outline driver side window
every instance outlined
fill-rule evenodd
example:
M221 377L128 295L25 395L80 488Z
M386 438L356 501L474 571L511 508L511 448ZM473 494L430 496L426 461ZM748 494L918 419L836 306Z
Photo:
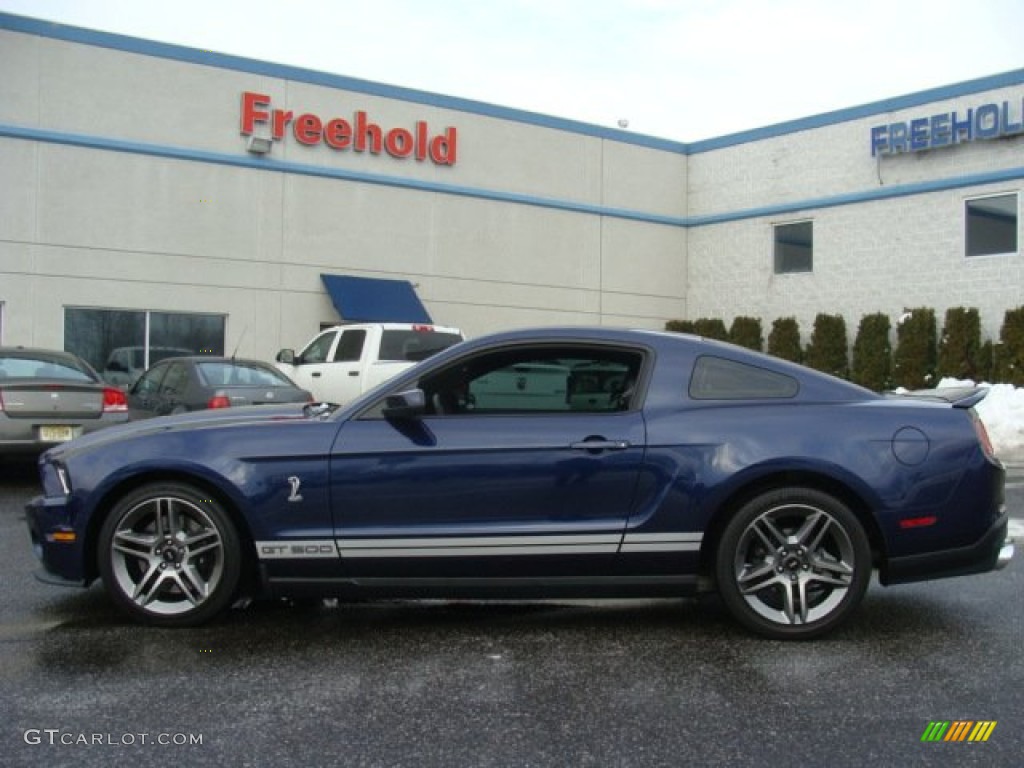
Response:
M589 413L627 410L634 406L635 392L643 360L642 352L621 348L584 345L543 345L502 350L461 361L426 377L419 383L426 396L428 413L435 415L469 414L566 413Z

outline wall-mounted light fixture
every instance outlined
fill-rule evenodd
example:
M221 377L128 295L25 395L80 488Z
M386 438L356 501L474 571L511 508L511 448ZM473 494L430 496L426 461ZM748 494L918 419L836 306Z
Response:
M263 155L269 153L272 147L272 140L268 138L260 137L254 135L249 137L246 147L250 153Z

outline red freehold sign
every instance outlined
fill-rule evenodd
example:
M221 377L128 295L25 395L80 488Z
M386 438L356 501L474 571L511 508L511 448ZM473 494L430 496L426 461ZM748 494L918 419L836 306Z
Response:
M351 120L337 116L326 120L314 114L272 108L270 96L248 91L242 93L241 114L241 135L253 136L258 126L265 126L273 140L282 141L288 133L299 143L310 146L322 144L339 151L367 152L376 155L384 153L402 159L411 157L420 162L429 160L438 165L454 166L457 156L457 128L450 125L434 135L426 121L417 121L412 129L401 127L386 129L371 120L365 111L356 111Z

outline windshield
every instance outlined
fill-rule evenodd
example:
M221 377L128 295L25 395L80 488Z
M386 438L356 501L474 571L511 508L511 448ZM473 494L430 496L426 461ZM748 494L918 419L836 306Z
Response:
M87 382L94 382L93 377L76 365L72 360L64 358L52 358L47 356L5 355L0 358L0 378L36 378L59 379Z

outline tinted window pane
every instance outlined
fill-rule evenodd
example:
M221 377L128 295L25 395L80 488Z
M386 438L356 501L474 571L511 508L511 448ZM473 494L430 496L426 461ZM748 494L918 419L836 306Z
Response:
M813 268L813 222L801 222L791 224L777 225L774 229L774 269L776 274L800 272L810 272Z
M1018 219L1017 211L1018 199L1016 194L966 201L966 256L974 256L1017 253L1017 241Z
M548 347L519 349L491 354L441 370L421 382L431 410L437 414L471 413L480 415L549 412L603 412L623 410L631 407L634 390L642 365L642 354L628 350L591 347Z
M142 350L145 343L145 312L136 311L73 308L65 308L64 349L85 359L109 382L119 385L127 385L143 370L142 364L136 365L133 351Z
M383 334L380 353L380 360L414 362L420 361L446 348L462 341L460 337L454 334L428 331L402 330L385 330Z
M274 369L237 362L211 362L199 362L197 366L201 379L210 386L258 386L263 387L292 386L291 382L284 376Z
M163 347L189 351L187 353L179 352L175 354L199 354L224 355L225 316L221 315L205 314L187 314L152 312L150 316L150 345L155 348Z
M348 330L342 332L334 357L334 362L355 362L359 361L361 357L366 335L366 330Z
M791 398L797 394L799 387L798 382L791 377L777 372L751 365L730 360L704 355L697 360L690 382L689 393L692 399L740 399Z

